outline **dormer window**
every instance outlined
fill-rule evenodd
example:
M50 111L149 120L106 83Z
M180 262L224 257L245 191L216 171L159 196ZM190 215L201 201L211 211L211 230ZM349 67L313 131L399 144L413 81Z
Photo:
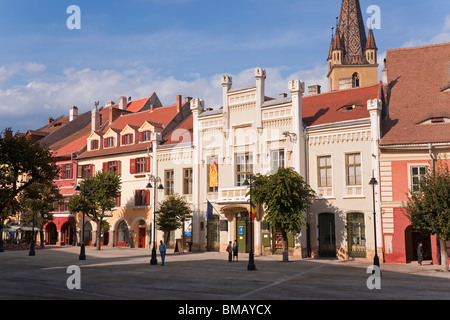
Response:
M95 150L99 149L99 140L92 140L91 143L91 150Z
M140 140L144 142L146 141L150 141L151 139L151 132L149 131L145 131L141 133L142 135L142 140Z
M106 139L105 137L104 143L104 147L114 147L114 138L112 137L107 137Z
M133 139L133 134L126 134L122 136L122 143L123 145L127 145L132 144L133 140L132 137Z

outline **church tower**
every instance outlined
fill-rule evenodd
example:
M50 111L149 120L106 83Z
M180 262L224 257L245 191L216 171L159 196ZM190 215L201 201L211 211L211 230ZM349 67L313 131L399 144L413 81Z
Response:
M378 83L378 74L377 51L373 30L370 28L366 38L365 28L360 6L359 0L342 0L341 11L334 35L333 34L328 57L328 70L329 92L345 89L373 85Z

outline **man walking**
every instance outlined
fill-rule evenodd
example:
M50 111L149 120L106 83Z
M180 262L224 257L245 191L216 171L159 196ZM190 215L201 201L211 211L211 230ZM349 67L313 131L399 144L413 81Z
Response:
M162 264L160 265L164 266L166 251L166 246L161 239L159 247L159 251L161 256Z
M419 265L422 265L423 257L423 247L421 242L419 242L417 250L418 261Z

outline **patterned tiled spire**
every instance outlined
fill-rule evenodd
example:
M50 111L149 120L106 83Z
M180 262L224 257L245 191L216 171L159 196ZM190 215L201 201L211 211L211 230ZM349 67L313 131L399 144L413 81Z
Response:
M341 11L339 19L339 33L344 49L344 55L343 64L350 65L360 65L368 63L365 57L364 53L367 44L367 40L359 0L342 0Z

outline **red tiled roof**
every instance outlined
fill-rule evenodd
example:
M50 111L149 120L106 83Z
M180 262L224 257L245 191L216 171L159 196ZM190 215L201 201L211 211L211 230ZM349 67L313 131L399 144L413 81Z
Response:
M382 122L382 129L383 135L380 145L437 143L450 142L450 123L434 123L424 124L424 122L432 118L450 118L450 92L444 89L450 85L450 43L420 47L396 49L387 51L386 60L386 67L388 71L388 80L391 90L388 108L390 116Z
M177 115L178 111L177 104L173 105L140 112L123 115L119 117L111 124L103 129L100 133L106 133L110 128L116 130L122 131L127 125L133 128L140 128L146 121L157 126L162 125L167 126L173 118ZM97 150L83 152L78 158L80 159L112 154L143 150L151 146L151 142L141 142L137 143L113 148L105 148Z
M303 121L307 126L311 126L353 120L368 118L370 117L367 107L367 101L370 99L381 99L381 84L338 91L316 95L303 97L302 100L302 111ZM356 106L350 110L347 110L346 107L351 107Z
M193 136L192 132L193 126L193 116L191 115L173 131L170 134L165 140L162 145L168 145L182 143L188 143L193 141Z

